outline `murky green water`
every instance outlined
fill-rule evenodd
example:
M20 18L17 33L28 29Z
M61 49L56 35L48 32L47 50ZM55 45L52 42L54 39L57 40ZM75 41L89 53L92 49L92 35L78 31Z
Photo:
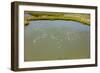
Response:
M24 46L25 44L24 49L25 49L24 54L24 60L27 61L38 61L51 60L55 60L72 59L80 59L89 58L90 56L90 26L85 25L81 23L72 21L55 20L54 21L46 20L39 20L37 21L31 21L30 24L24 27Z

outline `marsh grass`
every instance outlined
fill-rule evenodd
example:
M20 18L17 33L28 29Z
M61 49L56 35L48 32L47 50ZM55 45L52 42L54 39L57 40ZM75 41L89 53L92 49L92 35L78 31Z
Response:
M89 26L90 24L90 14L78 13L64 13L50 12L37 12L29 11L25 11L24 18L24 25L28 25L30 21L39 20L52 20L50 21L55 20L61 20L70 21L74 21L82 23ZM25 15L26 14L28 15Z

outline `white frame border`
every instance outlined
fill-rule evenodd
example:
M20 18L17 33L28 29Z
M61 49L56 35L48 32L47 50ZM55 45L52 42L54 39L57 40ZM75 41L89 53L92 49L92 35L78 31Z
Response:
M19 68L28 68L43 67L53 66L57 66L70 65L68 66L72 65L76 65L91 64L95 64L95 32L96 34L95 29L95 24L94 26L95 22L95 10L91 9L74 8L71 8L67 7L69 8L65 7L67 8L62 7L58 7L42 6L36 6L32 5L34 6L23 5L19 5L19 13L18 11L19 17L18 19L19 23L18 21L19 27L18 31L19 29L20 33L19 31L19 37L18 35L19 39L18 38L19 42L18 43L19 47L18 45L19 50L18 53L19 51L18 58ZM52 12L66 12L81 13L90 13L91 15L91 23L90 36L91 34L90 41L91 39L90 48L91 46L90 52L91 58L89 59L81 59L77 60L79 59L73 60L64 60L48 61L38 61L28 62L24 62L24 24L23 26L24 22L24 12L25 10L30 11L44 11L49 12L47 11Z

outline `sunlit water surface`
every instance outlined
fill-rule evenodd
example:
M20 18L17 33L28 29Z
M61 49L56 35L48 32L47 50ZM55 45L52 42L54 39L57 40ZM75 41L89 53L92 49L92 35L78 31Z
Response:
M24 55L24 60L27 61L36 61L53 60L59 60L76 59L80 59L89 58L90 56L90 26L85 25L81 23L73 21L53 20L55 21L45 20L38 20L36 21L31 21L30 24L24 27L24 50L25 48Z

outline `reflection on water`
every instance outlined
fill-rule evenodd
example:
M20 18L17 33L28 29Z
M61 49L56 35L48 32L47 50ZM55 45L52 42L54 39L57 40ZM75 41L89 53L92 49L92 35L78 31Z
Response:
M78 22L70 21L56 20L52 21L48 20L40 20L38 21L31 21L29 25L24 27L24 46L25 44L24 49L25 49L24 54L25 61L38 61L51 60L55 60L72 59L80 59L89 58L90 56L90 27L86 25L82 24Z

